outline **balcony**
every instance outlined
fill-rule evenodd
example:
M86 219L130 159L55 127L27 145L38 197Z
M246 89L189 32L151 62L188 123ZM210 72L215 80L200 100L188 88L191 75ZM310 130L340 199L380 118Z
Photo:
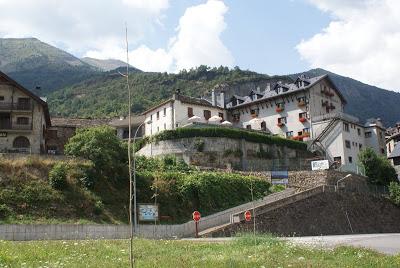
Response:
M32 130L32 126L31 124L25 125L12 124L9 122L4 122L0 123L0 130L11 130L20 131L18 130L24 131L28 131Z
M276 107L276 112L279 113L285 110L284 109L283 107L278 107L280 106Z
M278 122L277 125L278 127L282 127L286 125L285 124L284 122Z
M0 110L8 110L6 111L15 110L24 111L28 111L32 110L32 104L30 103L14 103L0 102Z
M298 107L302 107L306 106L306 102L304 100L300 100L299 102L298 100Z
M302 123L304 123L308 120L304 117L300 117L302 118L299 118L299 121Z

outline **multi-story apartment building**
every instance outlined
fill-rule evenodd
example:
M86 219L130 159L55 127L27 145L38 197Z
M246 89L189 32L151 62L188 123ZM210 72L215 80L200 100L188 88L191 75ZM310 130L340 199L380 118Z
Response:
M234 127L256 130L296 140L308 142L310 150L319 151L324 154L326 159L341 166L348 165L356 167L358 160L358 154L364 147L372 147L378 154L386 155L386 148L384 135L385 131L380 120L370 120L365 124L361 124L358 118L344 113L345 99L328 75L312 78L300 77L293 83L288 84L279 82L272 86L268 85L265 90L253 90L246 96L233 95L229 100L225 100L223 92L217 97L213 91L211 100L189 98L178 94L165 102L145 112L145 120L152 123L146 125L145 135L151 135L163 130L184 126L190 118L196 115L206 122L211 116L216 115L231 122Z
M0 152L17 152L40 153L45 151L45 141L44 134L46 130L50 125L50 118L48 108L46 101L37 96L22 86L2 72L0 72Z
M173 97L156 106L151 108L143 113L145 123L145 135L153 135L161 131L166 130L173 129L184 126L190 122L189 118L198 117L200 121L207 122L212 116L219 116L223 121L226 116L226 110L220 104L220 100L223 99L223 93L218 100L214 96L211 102L205 99L195 98L184 96L177 92Z

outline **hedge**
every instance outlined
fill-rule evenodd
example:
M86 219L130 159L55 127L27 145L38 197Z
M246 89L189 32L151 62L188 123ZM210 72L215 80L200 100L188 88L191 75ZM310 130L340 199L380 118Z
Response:
M278 146L285 146L289 148L301 150L307 150L307 146L305 143L275 136L254 132L249 131L242 129L227 128L215 127L208 127L206 128L178 128L174 130L165 130L151 137L146 137L139 141L136 145L137 150L138 150L148 143L166 140L171 140L184 138L205 137L215 137L237 139L243 139L249 142L259 143L266 144L274 144Z

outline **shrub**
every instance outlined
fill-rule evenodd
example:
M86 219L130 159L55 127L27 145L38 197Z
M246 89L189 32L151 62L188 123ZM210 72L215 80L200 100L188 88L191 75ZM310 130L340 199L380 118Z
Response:
M114 128L104 126L96 127L82 129L78 129L76 133L68 142L65 147L65 154L80 157L91 160L94 164L94 167L97 172L111 178L125 177L127 171L127 167L126 163L128 154L122 143L115 134Z
M88 163L78 165L72 169L73 168L70 168L69 173L70 173L70 177L79 183L79 184L88 189L93 189L94 186L97 180L97 176L92 163L88 161Z
M103 212L104 208L104 205L102 201L100 200L99 200L95 202L94 207L93 213L97 215L99 215Z
M275 136L273 136L261 133L248 131L243 129L228 128L216 127L207 127L203 128L178 128L174 130L166 130L159 133L150 138L143 139L143 140L136 144L136 149L139 149L147 143L151 142L155 142L163 140L168 140L184 138L203 137L223 137L235 139L243 139L249 142L259 143L264 144L275 144L279 146L285 146L289 148L301 150L307 150L307 145L302 142L291 140Z
M203 139L197 138L196 138L194 142L194 148L199 152L203 152L205 145L205 143Z
M360 152L359 156L359 160L361 164L365 169L366 175L369 179L370 183L384 185L388 185L392 181L397 181L397 175L395 170L390 163L388 159L383 156L378 156L375 151L371 148L367 148Z
M8 217L8 216L12 214L12 209L8 206L4 204L0 204L0 219L4 219Z
M49 180L50 184L54 189L61 190L65 188L67 184L67 174L68 168L67 164L66 164L62 162L58 162L60 163L56 163L50 171L49 174Z
M400 205L400 184L395 182L391 182L389 186L389 196L391 201L397 205Z

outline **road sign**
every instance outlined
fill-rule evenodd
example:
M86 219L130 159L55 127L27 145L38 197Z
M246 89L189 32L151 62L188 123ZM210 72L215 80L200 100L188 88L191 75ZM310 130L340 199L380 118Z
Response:
M244 214L245 220L247 221L251 221L251 212L250 211L246 211Z
M197 222L200 220L201 216L200 212L196 211L194 211L192 215L194 221Z
M138 205L139 211L139 221L158 221L159 217L159 210L158 205L150 204L140 204Z
M288 171L271 171L271 180L272 184L288 184Z
M321 160L317 161L313 161L311 162L312 170L325 170L329 169L329 161L327 160Z

